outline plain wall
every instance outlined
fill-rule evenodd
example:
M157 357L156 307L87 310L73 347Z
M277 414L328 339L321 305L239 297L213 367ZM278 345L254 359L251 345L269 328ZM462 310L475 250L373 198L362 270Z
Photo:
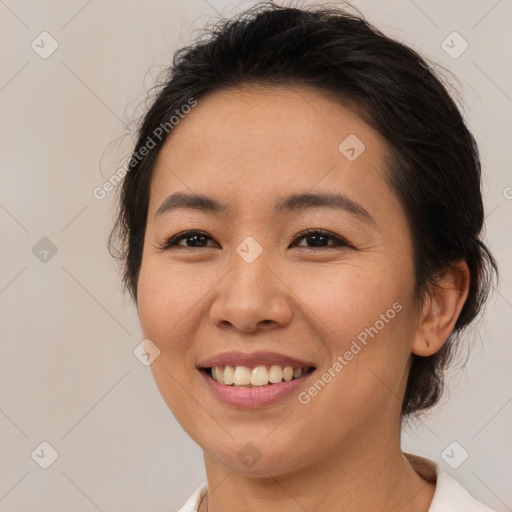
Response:
M133 350L142 340L135 307L120 291L119 273L105 246L112 223L114 193L99 201L91 191L116 171L131 146L125 128L144 107L144 97L158 71L170 63L174 50L193 39L193 31L220 13L229 14L254 2L227 2L223 0L74 1L21 2L0 2L2 65L0 72L1 187L0 192L1 254L0 277L0 512L62 511L176 511L205 478L201 451L180 428L160 396L149 370L134 357ZM464 371L457 367L450 372L450 396L419 424L403 433L403 449L436 460L477 498L499 512L512 510L511 464L512 456L512 346L510 339L512 309L511 248L512 178L511 174L512 74L510 51L511 1L366 0L352 2L377 26L449 69L457 76L468 122L480 146L484 173L483 187L487 217L486 240L501 266L501 285L489 302ZM58 459L44 470L30 456L44 440L58 451ZM455 60L440 45L455 30L470 44L467 50ZM451 469L441 454L455 440L470 456L458 469ZM58 49L45 60L31 46L32 41L41 53L52 48L45 30L58 42Z

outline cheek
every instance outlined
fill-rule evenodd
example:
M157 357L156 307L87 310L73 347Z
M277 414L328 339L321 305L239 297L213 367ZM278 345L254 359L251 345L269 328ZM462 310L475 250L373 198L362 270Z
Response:
M325 334L327 343L337 352L346 350L348 343L362 333L360 339L364 339L365 329L370 329L377 323L377 331L389 330L388 326L397 322L399 315L397 309L402 309L404 303L408 301L409 290L387 272L383 271L375 265L371 266L348 264L319 266L290 274L289 279L290 287L303 304L302 310ZM402 307L398 306L392 307L396 303L400 303Z
M316 403L322 409L328 403L335 403L341 410L350 411L355 422L363 414L371 414L384 408L397 406L406 365L409 357L413 328L410 309L412 290L406 279L402 281L375 267L371 268L340 267L314 273L304 273L293 281L293 290L304 302L302 310L315 325L314 330L327 349L331 363L327 372L319 373L316 388L308 390L308 396L302 396L303 402L322 396Z
M194 318L194 308L205 293L199 282L194 282L194 277L179 271L160 261L148 258L143 262L139 276L137 306L143 337L151 340L160 349L160 354L151 365L151 372L162 397L180 423L187 424L188 418L192 415L191 408L193 404L187 399L188 395L186 391L192 389L191 370L194 366L191 350L194 333L189 330L193 324L197 330L198 323Z
M197 302L195 295L197 291L195 286L186 286L182 274L171 271L153 261L145 261L141 268L138 284L138 311L143 337L152 341L160 349L160 354L151 365L152 374L161 394L171 410L178 411L182 403L182 386L189 387L190 372L189 368L192 364L190 360L190 340L183 335L183 327L193 303Z
M200 307L201 300L216 282L211 273L203 277L187 268L154 261L149 261L142 264L138 284L138 309L140 321L144 336L154 340L161 350L169 349L171 343L176 343L175 350L180 350L180 341L183 337L182 332L194 314L194 310Z

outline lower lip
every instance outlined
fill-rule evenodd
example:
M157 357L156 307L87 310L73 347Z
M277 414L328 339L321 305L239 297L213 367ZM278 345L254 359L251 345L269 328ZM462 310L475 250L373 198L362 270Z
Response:
M314 372L310 372L297 379L285 382L258 387L229 386L220 383L213 379L204 369L200 374L217 397L225 403L241 408L252 408L270 405L291 394L298 390L310 376Z

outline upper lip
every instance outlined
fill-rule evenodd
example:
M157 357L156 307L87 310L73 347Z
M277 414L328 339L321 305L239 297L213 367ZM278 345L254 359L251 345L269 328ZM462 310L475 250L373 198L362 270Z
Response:
M224 352L216 355L202 361L198 365L199 368L209 368L217 366L226 366L224 365L254 367L260 365L276 365L298 367L312 367L315 365L310 362L274 352L255 352L250 354L241 352Z

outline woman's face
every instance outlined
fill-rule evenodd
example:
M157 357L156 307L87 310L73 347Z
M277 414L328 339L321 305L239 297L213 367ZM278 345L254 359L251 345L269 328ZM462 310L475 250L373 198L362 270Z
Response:
M413 252L407 220L396 196L385 181L387 146L382 136L350 111L310 88L248 86L217 92L199 100L198 105L174 127L159 156L152 179L148 217L138 289L138 307L143 335L161 350L151 368L161 394L183 428L202 447L209 460L241 473L275 475L327 463L330 457L364 457L365 449L382 445L397 435L412 343L419 329L414 300ZM313 371L291 381L285 380L260 386L235 386L214 381L206 368L214 364L222 369L229 364L225 378L244 383L246 377L279 380L283 368L314 367ZM207 196L211 202L179 203L167 198L176 193ZM171 237L188 230L193 232L164 248ZM225 209L212 207L219 202Z

